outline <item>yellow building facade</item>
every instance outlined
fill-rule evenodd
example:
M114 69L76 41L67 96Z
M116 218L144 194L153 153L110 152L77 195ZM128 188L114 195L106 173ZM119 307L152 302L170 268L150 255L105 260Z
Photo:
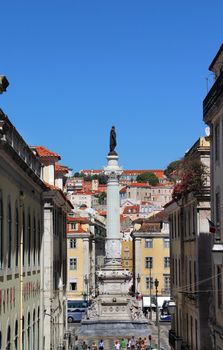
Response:
M89 222L87 218L78 218L68 217L67 230L67 300L85 300L89 299L90 287L92 284L92 279L95 277L91 273L91 268L90 264L92 257L92 243Z
M156 278L159 282L158 289L158 296L169 297L170 293L170 268L169 235L169 226L164 214L162 212L149 219L142 219L141 223L137 222L133 232L133 266L134 288L135 292L140 294L143 298L154 297L156 292L154 282Z

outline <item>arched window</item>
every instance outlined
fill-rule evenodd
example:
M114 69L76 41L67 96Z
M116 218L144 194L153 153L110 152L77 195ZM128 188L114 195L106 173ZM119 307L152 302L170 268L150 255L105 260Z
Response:
M15 326L15 331L14 346L15 350L18 350L18 345L19 347L18 340L18 322L16 319Z
M38 306L37 321L37 349L39 349L40 341L40 310Z
M30 348L31 342L31 330L30 317L30 313L28 313L28 321L27 336L27 344L28 350L31 350L31 346Z
M40 264L40 256L41 242L41 233L40 224L40 220L38 220L38 267Z
M30 263L31 249L31 221L30 212L28 215L28 238L27 236L28 240L28 264L30 267Z
M22 350L25 350L25 324L24 317L23 315L22 322Z
M35 330L35 309L33 312L33 343L32 350L35 350L35 343L36 339L34 338L36 338L35 335L36 337Z
M34 215L33 224L33 264L35 267L36 261L36 220Z
M3 230L3 204L2 197L2 193L0 190L0 269L4 268L3 267L3 259L4 261L3 255L3 251L4 241L3 237L4 239Z
M18 267L19 257L19 211L17 202L16 201L15 212L15 266Z
M7 335L7 341L6 350L11 350L11 331L10 326L8 326Z
M11 204L9 200L8 207L8 268L11 268L12 252L12 221L11 208Z
M26 225L25 214L25 210L23 210L23 226L22 224L23 230L23 267L25 264L25 257L26 241Z

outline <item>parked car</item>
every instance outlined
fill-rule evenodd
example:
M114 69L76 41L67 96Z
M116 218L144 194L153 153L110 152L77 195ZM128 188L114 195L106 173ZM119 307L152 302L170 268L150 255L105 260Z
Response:
M74 311L68 309L67 315L67 319L69 323L76 322L81 322L82 318L86 312L86 310L83 310L77 309Z
M164 314L162 315L161 313L160 318L160 320L158 321L163 322L171 322L171 315L169 314Z

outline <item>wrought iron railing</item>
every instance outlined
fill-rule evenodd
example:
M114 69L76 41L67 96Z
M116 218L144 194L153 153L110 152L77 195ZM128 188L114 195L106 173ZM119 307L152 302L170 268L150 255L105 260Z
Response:
M203 115L204 119L205 117L210 110L214 107L217 101L221 94L223 97L223 70L222 72L215 82L214 84L208 93L203 102Z

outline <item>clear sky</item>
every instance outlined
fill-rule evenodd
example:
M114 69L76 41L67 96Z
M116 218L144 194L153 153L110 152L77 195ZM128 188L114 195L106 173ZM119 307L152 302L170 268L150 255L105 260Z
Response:
M6 93L0 96L0 106L9 117L28 144L45 146L61 155L62 163L71 167L75 170L99 168L106 164L106 156L108 149L110 127L115 124L117 131L118 151L121 164L127 169L164 168L170 162L183 156L184 152L204 133L205 126L202 120L202 101L206 94L206 76L211 87L213 78L207 69L223 40L223 29L222 22L223 4L222 0L88 0L9 0L0 2L1 25L0 44L0 74L6 75L11 83Z

